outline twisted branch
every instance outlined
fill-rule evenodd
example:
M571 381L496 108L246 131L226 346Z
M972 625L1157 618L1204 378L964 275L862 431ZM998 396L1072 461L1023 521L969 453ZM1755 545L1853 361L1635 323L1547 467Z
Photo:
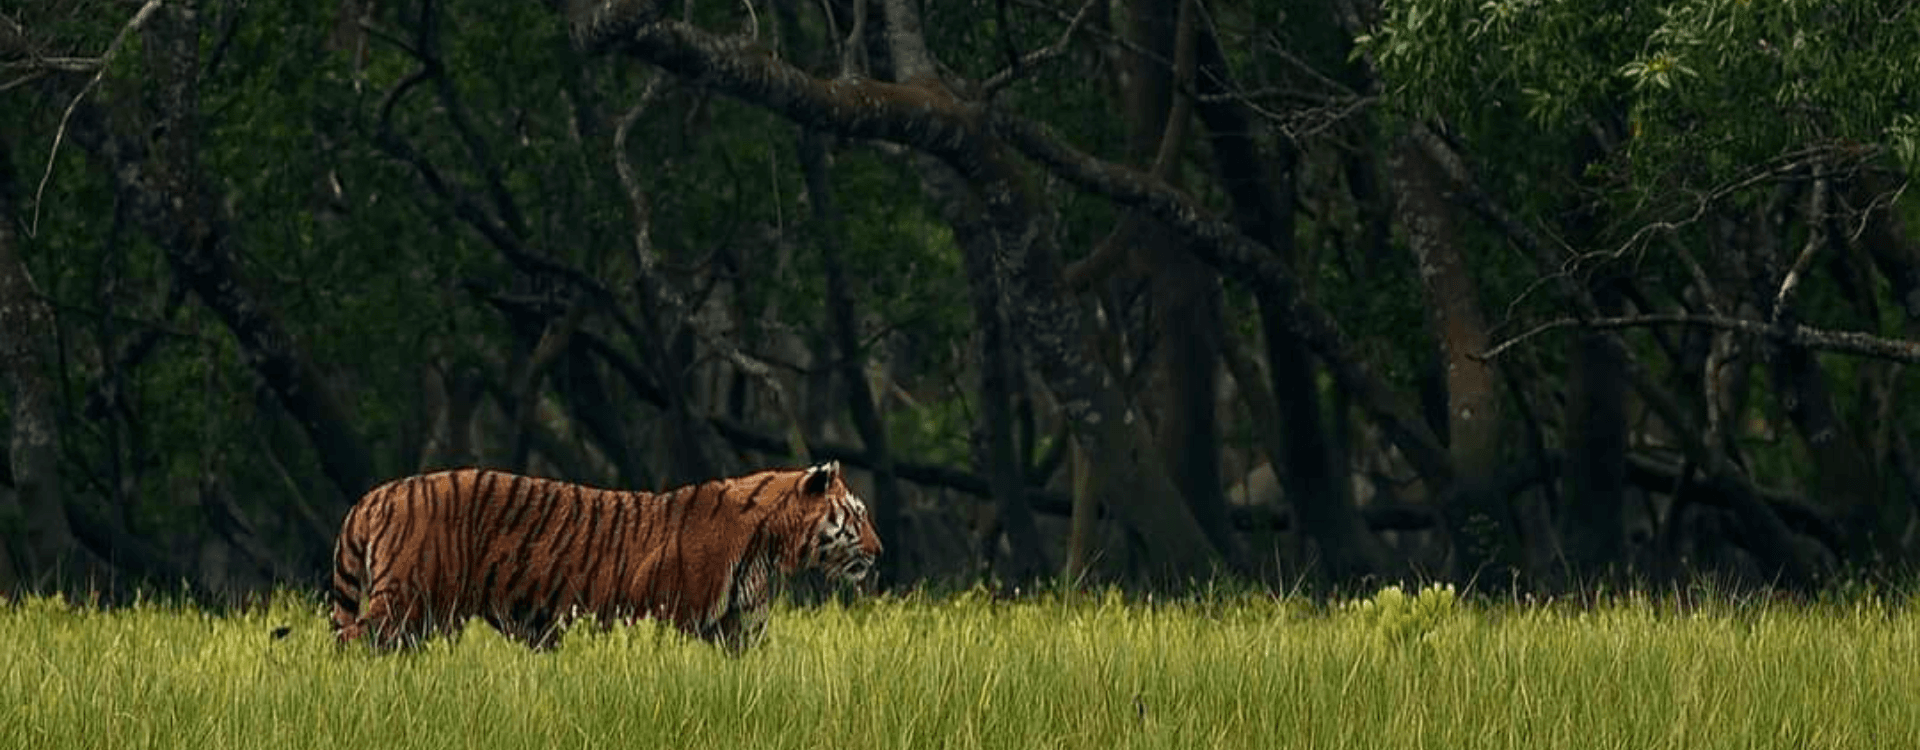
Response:
M1561 318L1546 322L1472 357L1490 361L1518 344L1549 331L1570 328L1609 330L1662 325L1687 325L1730 331L1765 338L1784 345L1865 357L1920 364L1920 342L1886 338L1860 332L1826 330L1803 325L1788 326L1720 315L1668 313L1585 319Z

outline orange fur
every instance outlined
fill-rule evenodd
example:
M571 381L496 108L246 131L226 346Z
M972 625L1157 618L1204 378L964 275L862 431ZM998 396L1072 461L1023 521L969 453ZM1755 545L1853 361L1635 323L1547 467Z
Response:
M608 490L484 469L451 470L394 480L368 492L347 515L337 542L331 594L334 632L343 644L369 633L378 648L412 645L437 634L457 632L470 617L480 616L500 631L537 649L557 645L561 625L574 614L593 614L604 623L649 618L671 621L685 632L738 649L757 639L778 578L808 566L854 581L864 576L883 549L862 503L849 491L836 462L808 469L772 470L655 493Z

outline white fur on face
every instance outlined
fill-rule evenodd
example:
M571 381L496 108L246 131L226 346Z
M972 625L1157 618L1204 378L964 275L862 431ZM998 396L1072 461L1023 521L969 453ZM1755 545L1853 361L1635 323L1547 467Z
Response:
M815 546L809 558L811 564L831 576L857 582L871 570L874 559L860 547L860 530L867 516L867 507L856 495L848 493L833 499L828 512L817 526L815 533Z

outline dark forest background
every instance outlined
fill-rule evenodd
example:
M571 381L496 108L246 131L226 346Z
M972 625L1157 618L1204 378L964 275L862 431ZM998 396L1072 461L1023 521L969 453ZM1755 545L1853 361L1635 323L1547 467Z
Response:
M1665 585L1703 579L1810 590L1852 576L1902 573L1919 545L1920 200L1907 189L1920 161L1920 11L1905 2L1374 0L754 0L487 2L472 0L1 0L0 11L0 420L0 589L186 587L214 595L321 582L338 522L355 497L382 480L437 467L482 464L599 485L654 489L771 466L838 458L877 513L886 583L1074 580L1180 587L1220 575L1313 587L1417 577L1550 590L1610 580Z

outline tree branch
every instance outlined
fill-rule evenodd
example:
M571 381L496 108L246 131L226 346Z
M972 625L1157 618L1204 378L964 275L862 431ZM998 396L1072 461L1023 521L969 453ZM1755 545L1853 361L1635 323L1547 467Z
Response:
M1195 65L1194 0L1183 0L1179 5L1176 27L1177 40L1173 78L1174 102L1167 116L1148 174L1151 179L1171 184L1176 160L1184 140L1194 101L1189 93ZM1067 288L1082 292L1091 284L1106 278L1125 263L1145 221L1139 212L1125 212L1119 224L1082 260L1068 265L1064 272Z
M1789 303L1816 254L1819 247L1827 243L1827 214L1831 187L1829 178L1821 177L1814 180L1806 220L1809 231L1803 248L1781 282L1772 302L1769 320L1774 325L1781 324L1789 309Z
M1756 551L1769 558L1793 585L1810 585L1819 565L1802 554L1778 513L1758 497L1760 491L1718 445L1709 445L1672 393L1658 382L1643 364L1634 359L1619 334L1608 334L1606 342L1626 366L1626 375L1637 392L1677 438L1689 462L1704 473L1706 482L1716 486L1728 499L1732 510L1751 528L1757 541ZM1564 258L1483 189L1463 156L1423 124L1414 128L1412 135L1449 177L1457 190L1456 198L1534 257L1536 264L1574 302L1578 313L1589 321L1607 320L1590 290L1574 281L1568 270L1580 258ZM1548 324L1543 330L1573 325L1579 322L1565 319ZM1684 318L1718 316L1678 316Z
M872 138L910 145L944 157L960 154L978 130L976 108L962 105L944 93L923 86L864 79L817 79L775 57L764 47L743 38L718 36L682 22L669 20L647 23L634 20L650 17L652 3L641 0L619 0L594 6L602 10L574 16L575 43L590 50L618 41L624 51L673 73L770 110L796 122L851 138ZM603 36L632 23L632 28L618 39Z
M1092 11L1101 4L1101 0L1087 0L1071 18L1066 28L1055 42L1045 47L1014 58L1007 68L991 76L980 85L986 98L990 100L1002 89L1020 79L1027 71L1064 53L1068 44L1092 15Z
M117 188L138 224L161 246L175 275L220 319L242 349L243 361L265 382L311 440L323 470L341 492L339 511L373 484L374 463L332 386L256 288L241 276L230 218L197 167L198 131L198 28L193 15L168 6L149 24L143 44L155 73L148 83L162 90L153 96L161 112L151 147L114 132L98 111L85 112L74 135L76 142L104 158Z
M639 399L664 411L669 401L645 369L599 335L580 329L571 338L571 346L581 347L616 372ZM994 496L988 479L976 473L943 465L897 459L892 462L892 472L901 479L920 485L959 491L988 501ZM717 434L739 449L779 457L800 458L784 436L723 415L711 415L705 418ZM1437 520L1429 507L1407 504L1379 504L1360 509L1373 530L1417 530L1431 527ZM810 443L808 461L838 460L848 465L871 471L879 468L869 452L859 447L833 441L820 440ZM1271 508L1241 506L1228 509L1234 527L1244 530L1259 528L1287 530L1292 528L1292 513ZM1071 499L1065 493L1030 485L1021 490L1033 511L1060 516L1071 515ZM491 305L509 315L546 317L532 302L469 287Z
M1768 339L1783 345L1909 363L1920 363L1920 342L1886 338L1860 332L1820 329L1802 325L1782 325L1712 314L1667 313L1584 319L1562 318L1548 321L1474 356L1483 360L1496 358L1511 348L1541 334L1558 329L1579 328L1594 330L1609 330L1664 325L1687 325L1736 332Z
M576 41L587 47L615 44L641 58L811 126L851 137L878 138L919 148L973 175L993 143L979 139L981 126L1072 184L1152 214L1195 240L1195 251L1228 275L1240 277L1274 297L1307 346L1326 361L1333 376L1425 476L1450 480L1451 464L1429 429L1395 402L1393 391L1363 367L1331 315L1307 302L1299 282L1265 246L1208 215L1192 199L1160 181L1078 152L1030 121L949 98L944 91L872 81L815 81L740 40L716 38L686 24L658 20L658 3L631 1L596 5L573 18ZM1462 188L1461 195L1470 207L1533 253L1547 272L1566 283L1566 253L1551 247L1479 189L1457 154L1441 153L1434 158ZM1771 332L1749 320L1726 324L1743 332L1911 362L1914 345L1860 334L1825 332L1802 327ZM1651 396L1664 394L1639 366L1630 367L1637 387ZM1584 316L1603 320L1588 298L1573 289ZM1716 476L1728 470L1723 461L1702 454ZM1427 132L1418 134L1423 147L1434 150L1438 138ZM989 210L1009 201L997 194L988 196ZM1684 411L1670 403L1667 416L1684 420ZM1719 479L1744 484L1737 472Z
M997 112L991 115L992 128L1020 151L1078 187L1106 196L1120 204L1147 211L1191 238L1194 251L1219 270L1271 295L1285 310L1290 326L1308 347L1325 361L1330 372L1425 478L1444 484L1453 477L1450 458L1425 423L1411 416L1384 381L1364 367L1334 317L1308 300L1299 279L1265 246L1250 239L1228 223L1212 218L1177 189L1126 167L1099 160L1053 138L1035 123Z
M34 201L34 215L27 233L28 238L37 236L40 213L44 191L50 179L59 149L67 130L68 124L75 110L85 96L104 76L109 69L112 59L132 32L140 28L161 4L161 0L148 0L119 31L106 50L98 59L94 74L73 98L64 110L49 153L47 163L35 192Z

